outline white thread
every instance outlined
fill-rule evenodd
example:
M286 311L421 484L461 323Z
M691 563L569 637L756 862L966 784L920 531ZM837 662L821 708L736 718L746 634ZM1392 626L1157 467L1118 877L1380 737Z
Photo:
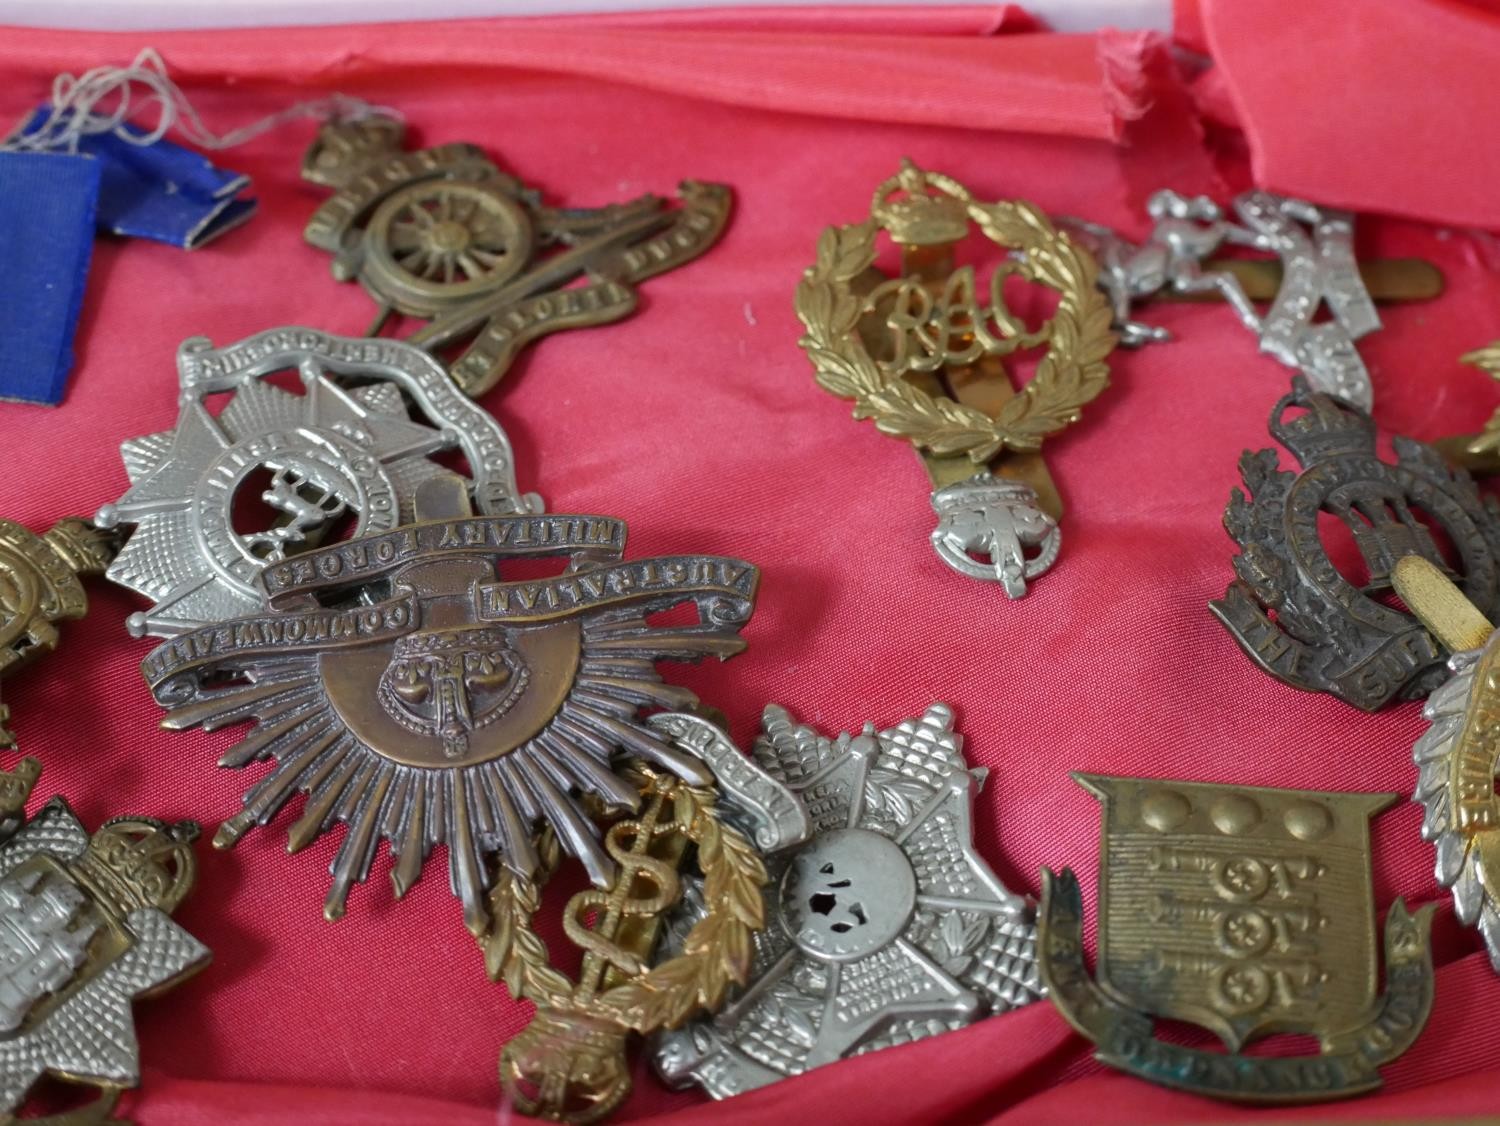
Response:
M133 145L147 146L157 143L174 130L201 149L218 150L237 146L289 122L303 118L326 120L356 120L377 115L400 120L399 112L338 93L319 99L296 103L276 113L221 135L208 129L181 89L168 76L165 64L155 49L146 47L128 67L99 66L77 77L61 73L53 81L52 99L44 118L36 124L36 115L28 114L0 144L0 151L76 151L82 137L109 133ZM149 129L133 118L154 106L159 108L156 123ZM111 108L99 108L109 99L115 99Z

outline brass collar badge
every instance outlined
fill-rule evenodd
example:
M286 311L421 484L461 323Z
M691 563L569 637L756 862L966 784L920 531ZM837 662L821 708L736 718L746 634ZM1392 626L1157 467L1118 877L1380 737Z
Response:
M358 280L380 308L369 333L379 333L393 313L430 322L409 336L408 342L433 351L463 346L450 365L451 377L466 394L477 397L497 384L522 346L553 331L620 320L636 308L636 284L700 256L717 240L727 220L732 197L725 185L686 181L678 189L682 206L674 211L655 195L597 208L555 208L542 205L540 192L498 169L476 145L456 143L410 152L400 149L404 127L387 117L326 124L303 161L303 178L336 190L307 223L306 241L335 255L332 272L339 281ZM568 287L583 276L585 285Z
M97 1100L45 1120L63 1126L106 1123L121 1091L139 1083L140 1069L131 1006L136 998L165 990L208 964L211 952L169 918L192 886L196 869L192 848L199 827L188 821L172 825L141 817L115 818L90 836L62 797L55 797L30 819L23 817L24 806L41 768L29 756L0 776L0 1060L0 1122L14 1123L30 1090L45 1074L99 1090Z
M1043 873L1040 968L1052 1000L1072 1025L1097 1044L1100 1061L1160 1084L1243 1101L1308 1101L1344 1097L1380 1086L1378 1068L1403 1053L1424 1027L1432 1002L1433 976L1428 939L1433 905L1409 914L1400 898L1390 908L1384 935L1385 993L1380 993L1367 822L1397 795L1330 793L1156 780L1074 775L1103 804L1104 826L1100 858L1097 975L1090 979L1083 961L1082 900L1073 872ZM1316 1035L1322 1051L1314 1055L1256 1058L1239 1052L1246 1043L1276 1031ZM1228 1054L1166 1042L1153 1036L1152 1017L1193 1023L1219 1036Z
M13 521L0 519L0 675L6 676L54 649L59 640L56 622L81 618L87 610L87 599L80 578L103 575L115 552L115 539L82 519L69 518L60 521L44 535L37 535ZM0 747L14 747L15 739L8 727L9 708L0 703Z
M1097 267L1092 258L1034 206L1023 201L984 204L949 176L923 171L910 162L876 190L868 220L825 230L796 294L796 310L807 332L800 341L824 390L855 402L855 418L871 418L882 432L904 439L924 453L939 524L931 539L940 559L964 575L999 582L1012 599L1024 595L1027 582L1049 568L1058 555L1061 502L1037 452L1045 438L1067 427L1108 384L1107 358L1116 341L1108 301L1096 287ZM1006 281L1013 276L1057 291L1057 306L1052 318L1034 330L1007 305ZM973 265L956 266L956 251L972 227L1003 252L983 293ZM1033 379L1017 391L1002 363L1017 352L1046 347ZM875 266L882 230L901 248L902 277L889 278Z

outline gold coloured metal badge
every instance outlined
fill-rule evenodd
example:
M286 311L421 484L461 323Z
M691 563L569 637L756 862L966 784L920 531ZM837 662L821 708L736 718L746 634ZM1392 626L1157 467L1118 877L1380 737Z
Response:
M1385 992L1380 994L1367 821L1398 795L1321 792L1074 774L1074 778L1103 803L1096 976L1089 977L1083 958L1081 894L1073 872L1043 873L1040 976L1065 1019L1097 1045L1096 1059L1151 1081L1215 1097L1256 1102L1314 1101L1350 1096L1380 1086L1378 1068L1402 1054L1421 1032L1431 1007L1433 983L1428 938L1433 906L1409 913L1398 898L1389 911L1384 936ZM1311 1056L1249 1056L1240 1049L1254 1040L1278 1032L1316 1036L1322 1051ZM1169 1043L1154 1036L1153 1017L1188 1022L1218 1035L1227 1053Z
M22 812L41 767L29 756L0 777L0 1123L46 1122L61 1126L84 1126L109 1122L120 1093L140 1082L139 1051L130 1008L134 999L166 990L205 966L211 953L169 917L192 887L196 869L192 849L199 828L191 822L167 823L140 817L115 818L90 835L62 797L55 797L28 821ZM19 1115L30 1091L46 1075L99 1091L92 1103L43 1118Z
M1045 438L1071 424L1108 383L1106 358L1116 343L1108 301L1096 287L1097 266L1092 257L1033 205L1024 201L983 203L957 181L906 161L899 173L876 188L869 219L825 230L818 243L817 258L798 286L795 305L806 332L801 341L823 389L855 403L855 418L871 418L882 432L908 440L925 455L940 523L932 538L940 557L960 573L1001 582L1012 598L1056 558L1060 498L1037 453ZM1006 281L1013 277L1056 291L1056 311L1034 329L1007 304ZM957 266L955 252L973 228L1004 252L983 289L973 264ZM1033 378L1017 391L1003 365L1019 352L1046 346ZM876 267L882 231L901 249L901 275L891 278Z
M763 775L711 722L687 713L658 713L649 723L686 753L703 753L719 784L700 787L638 761L628 764L624 775L640 789L640 811L610 824L603 839L619 870L610 888L581 891L568 901L563 918L565 934L585 953L576 982L549 965L546 947L529 928L544 884L559 860L555 837L545 833L540 847L546 862L536 878L503 869L489 898L493 927L479 938L491 976L504 982L513 997L532 1000L538 1007L532 1023L504 1047L500 1063L501 1083L522 1113L577 1123L597 1122L618 1106L632 1089L625 1053L627 1037L679 1026L701 1010L718 1008L730 987L743 984L753 957L752 935L766 924L762 891L768 874L752 843L725 821L717 806L720 786L741 794L744 784L766 785ZM691 859L704 911L679 953L655 965L649 963L664 919L681 901Z
M406 339L432 352L464 345L449 367L453 379L465 393L476 397L496 385L524 344L554 331L620 320L637 307L636 284L704 254L722 233L732 202L727 186L686 180L679 187L680 208L673 209L654 194L598 208L555 208L543 205L539 191L500 171L475 144L454 143L416 151L402 151L403 125L387 117L325 124L303 160L303 178L337 190L312 216L305 231L306 241L335 255L333 274L340 281L358 280L380 308L369 334L379 334L394 313L430 322Z
M1500 409L1497 409L1479 433L1462 434L1439 440L1434 444L1451 462L1477 475L1492 475L1500 472ZM1500 340L1460 356L1460 362L1476 367L1500 382Z
M0 519L0 674L6 675L54 649L59 641L56 622L81 618L87 610L87 597L79 578L102 575L116 552L115 538L79 518L63 519L41 537L12 521ZM0 704L0 746L14 746L14 735L8 729L9 709Z

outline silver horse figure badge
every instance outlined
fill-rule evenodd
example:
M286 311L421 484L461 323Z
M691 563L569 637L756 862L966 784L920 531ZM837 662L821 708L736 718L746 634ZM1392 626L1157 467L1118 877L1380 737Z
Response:
M828 738L795 723L782 707L768 706L752 758L805 812L810 831L798 833L783 816L779 840L764 817L750 817L757 845L769 850L768 927L757 935L750 982L723 1012L658 1037L654 1055L659 1072L673 1085L699 1084L715 1098L728 1097L845 1057L921 1038L1041 997L1031 906L1003 886L972 847L971 800L986 772L967 768L949 707L934 703L923 715L878 732L868 723L860 734ZM703 911L690 896L687 907L669 923L666 950L671 954ZM767 809L786 804L766 798Z
M1155 225L1146 243L1134 245L1103 226L1069 218L1064 224L1091 240L1100 264L1099 285L1109 295L1123 346L1134 347L1171 338L1165 330L1131 319L1131 304L1166 289L1182 294L1218 292L1259 341L1260 350L1306 375L1313 389L1341 397L1368 414L1374 401L1369 375L1353 343L1382 325L1353 253L1353 214L1257 190L1236 196L1233 206L1239 222L1228 221L1217 204L1203 196L1188 198L1168 189L1151 195L1146 208ZM1226 244L1277 254L1283 269L1282 283L1266 315L1261 315L1233 273L1205 268L1207 259ZM1314 314L1326 302L1332 319L1314 324Z

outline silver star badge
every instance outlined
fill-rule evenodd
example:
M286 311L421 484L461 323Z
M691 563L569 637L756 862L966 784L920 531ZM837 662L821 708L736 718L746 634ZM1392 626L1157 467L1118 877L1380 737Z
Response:
M132 523L135 530L106 572L108 578L155 600L151 611L131 615L126 624L133 635L171 636L263 608L254 579L267 567L309 548L341 538L376 534L413 521L415 491L432 478L455 475L433 456L457 451L467 461L474 505L483 515L541 512L540 498L517 492L510 442L494 418L459 392L437 360L402 341L343 338L303 328L276 328L218 350L203 338L188 339L179 349L180 413L176 429L125 441L120 449L132 487L116 503L102 508L95 519L104 529ZM300 394L278 387L271 376L295 371Z
M0 848L0 1113L16 1112L33 1085L46 1073L102 1089L97 1113L106 1116L119 1090L139 1083L139 1054L131 1008L133 1000L177 983L206 964L211 952L172 920L169 914L190 889L196 871L191 849L198 827L188 821L174 825L136 817L114 819L90 836L62 797L54 797L33 819L16 827L26 796L39 771L34 759L25 759L14 773L0 775L0 797L10 835Z
M807 813L809 832L771 843L766 929L758 935L749 985L721 1013L658 1037L653 1055L659 1072L672 1085L698 1084L719 1099L837 1060L962 1026L981 1016L1026 1004L1043 994L1036 969L1034 917L1029 903L1005 889L973 847L971 801L986 772L967 768L949 707L934 703L923 715L878 732L868 723L860 735L822 736L774 705L767 708L752 758ZM669 927L665 945L671 954L701 913L689 891L688 905ZM763 823L756 844L768 844Z

